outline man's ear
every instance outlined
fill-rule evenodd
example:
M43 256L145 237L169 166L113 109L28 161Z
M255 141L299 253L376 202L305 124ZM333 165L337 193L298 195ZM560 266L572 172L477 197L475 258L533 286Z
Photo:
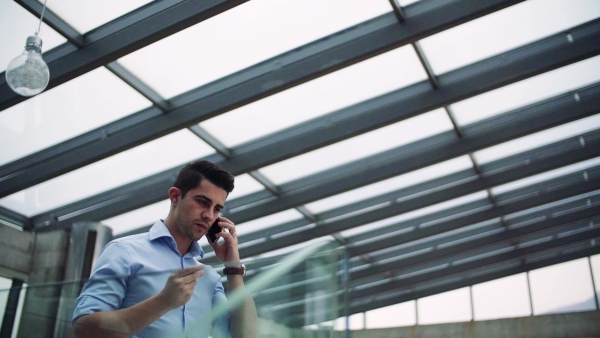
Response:
M171 187L168 192L169 198L171 200L171 204L173 205L177 205L181 197L181 190L175 187Z

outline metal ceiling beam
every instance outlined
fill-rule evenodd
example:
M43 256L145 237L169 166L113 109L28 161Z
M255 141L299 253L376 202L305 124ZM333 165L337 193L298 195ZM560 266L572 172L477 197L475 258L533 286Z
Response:
M99 204L110 206L104 209L104 212L114 212L113 214L95 215L85 212L81 213L81 219L88 219L101 220L123 212L144 206L158 201L164 198L164 193L159 188L168 189L174 177L172 172L176 172L179 168L172 169L133 183L115 190L107 192L51 212L58 215L63 215L81 211ZM373 181L396 174L428 165L466 153L474 151L493 144L489 142L493 138L481 137L482 142L470 142L469 132L473 129L469 127L464 129L466 134L465 140L460 141L465 145L471 145L463 148L451 146L442 147L438 144L433 150L424 150L426 155L414 156L408 161L400 166L401 171L397 170L389 173L382 173L383 176L371 176ZM275 204L268 203L266 208L257 208L246 210L243 213L236 215L238 223L245 220L257 217L257 211L264 215L275 210L284 210L289 204L289 208L296 201L302 200L306 201L313 200L324 197L351 187L356 187L360 184L366 184L369 182L359 182L356 178L356 172L351 173L352 176L350 182L354 185L340 184L339 172L337 170L326 173L332 177L337 177L338 181L333 186L334 189L326 192L319 187L320 194L311 196L311 191L305 192L306 197L301 198L297 197L277 200ZM564 107L569 114L563 112L555 114L555 116L570 116L577 110L585 109L591 105L597 105L595 89L588 88L577 93L579 101L573 99L574 93L561 95L551 100L541 103L539 107L530 107L524 111L531 111L537 109L553 109L557 111L562 111L560 108ZM281 147L285 147L288 143L283 137L272 145L264 145L264 148L257 146L262 143L259 139L252 147L257 149L246 152L240 152L240 149L233 149L234 157L226 161L219 155L211 156L207 158L216 162L226 167L234 163L242 164L237 162L240 157L250 156L256 161L260 161L265 158L275 159L275 156L283 156L283 154L277 155L272 154L279 152ZM406 92L404 98L396 101L396 105L392 105L391 110L387 111L388 115L398 114L398 112L404 112L412 106L426 104L435 99L437 91L428 90L429 96L426 96L421 100L414 101ZM303 123L299 130L295 130L291 135L299 134L304 141L300 141L296 136L289 138L294 144L310 142L316 138L312 133L307 134L299 131L302 130L313 130ZM311 179L322 179L329 178L320 173L319 177L300 180L282 186L282 192L294 190L310 184ZM527 132L523 132L517 135L513 132L529 125L526 123L521 123L514 131L508 130L491 129L487 130L489 136L494 132L499 132L496 137L504 135L513 135L512 137L523 136ZM365 106L359 115L364 123L361 123L357 120L352 123L353 128L359 128L372 119L368 110ZM330 135L335 133L339 129L329 130L323 130L323 126L329 126L333 123L328 121L327 117L319 120L320 129L315 125L314 127L320 131L320 135ZM375 100L380 101L379 105L389 107L387 96ZM122 196L130 193L143 198L137 199L132 199L128 201ZM477 73L478 67L468 67L462 70L469 73ZM490 119L488 124L492 129L497 124L498 120ZM475 81L469 85L475 92L479 84ZM160 182L161 187L149 187L150 182ZM248 162L246 167L240 169L249 170L256 165ZM481 126L481 128L488 128L484 122L474 124L474 126ZM228 202L228 208L235 206L235 200ZM519 116L519 109L508 116ZM16 178L9 178L16 184L21 184ZM92 209L94 213L102 213L102 210ZM514 73L520 69L518 67L509 71ZM410 151L414 151L417 149L404 148L403 150ZM492 82L497 80L495 77L488 80ZM149 193L148 189L151 189L157 193ZM263 198L263 193L259 193L259 198ZM444 142L440 139L436 139L436 142ZM595 111L588 111L587 116ZM510 138L503 138L504 142ZM350 111L356 110L350 107ZM47 221L44 219L42 225ZM503 69L508 72L510 69ZM396 109L396 106L403 109ZM248 214L253 211L255 214ZM551 58L550 54L546 57ZM598 28L600 31L600 23Z
M32 229L33 226L31 220L27 217L6 208L0 206L0 223L11 224L11 225L20 226L26 229Z
M574 100L571 93L501 116L487 120L464 128L464 137L460 139L454 137L454 132L448 132L405 146L400 147L282 185L280 196L277 200L269 200L264 203L256 203L250 208L245 208L237 212L231 211L227 213L228 217L238 223L275 213L297 205L307 203L384 179L412 171L520 137L565 123L596 114L600 108L600 85L581 91L585 97L583 104Z
M583 176L578 173L568 175L545 183L549 185L548 191L539 191L534 195L526 199L493 207L483 212L474 213L445 222L443 226L427 227L417 231L409 232L397 237L388 237L357 247L351 247L347 249L351 256L372 252L451 231L456 230L469 225L487 221L494 218L514 213L538 206L600 189L600 169L597 168L586 172L590 181L585 180ZM348 218L337 220L312 228L277 237L276 239L240 248L240 256L245 257L251 257L263 253L297 244L309 240L377 221L423 207L432 204L427 204L422 206L410 200L391 204L385 207L361 213ZM210 265L215 260L214 255L207 254L204 260ZM433 196L425 196L425 199L433 199ZM559 188L553 189L556 184ZM530 189L527 187L522 190Z
M594 233L600 235L598 228L593 229L586 225L585 230L576 233L556 236L565 232L564 227L559 227L562 225L595 217L600 214L600 207L596 206L594 210L584 210L561 216L554 219L550 222L550 227L556 227L554 239L550 241L517 248L490 256L482 257L465 263L447 264L460 260L454 256L446 257L441 253L430 260L430 266L446 267L422 273L416 272L422 264L408 272L400 268L391 267L388 276L398 275L391 278L379 277L379 281L386 279L390 280L385 283L372 284L368 283L364 284L351 278L351 297L356 300L366 298L370 299L377 298L381 295L388 295L394 291L418 289L420 283L428 283L435 279L442 285L444 280L452 281L454 275L470 271L475 271L504 262L519 259L524 260L534 255L570 245L593 238ZM254 298L257 304L264 303L273 305L277 303L293 303L300 302L305 299L307 286L312 281L306 281L304 273L300 272L290 278L286 279L286 283L291 286L285 287L277 286L276 290L266 290L257 294ZM537 229L529 231L543 231L544 226L541 222L533 226ZM485 246L483 242L477 240L477 244ZM334 266L331 274L335 275L336 268ZM425 266L424 271L429 269ZM476 244L471 242L467 244Z
M0 190L0 198L80 167L197 123L224 112L398 47L519 2L514 0L496 0L461 3L448 0L417 3L405 9L410 18L400 27L392 12L278 56L172 99L169 103L170 109L165 115L157 108L146 109L55 146L13 162L0 168L0 179L5 180ZM200 2L185 1L161 11L140 23L133 22L118 32L97 41L89 41L90 46L78 51L74 49L62 57L53 56L54 50L44 56L50 66L51 74L59 74L54 68L53 58L64 68L75 62L68 74L70 79L87 71L82 63L93 63L91 69L98 67L143 46L138 46L156 34L167 32L166 25L186 13L212 14L192 5ZM245 157L231 163L219 163L236 174L250 171L262 166L257 162L260 157L249 158ZM0 109L4 109L19 101L0 77ZM290 157L292 153L281 154L279 150L276 156L271 155L266 158L270 161L280 160L279 156ZM52 78L49 86L57 85L58 79ZM241 1L225 1L230 7ZM575 46L570 46L576 55L581 52ZM181 20L174 28L178 28L188 21ZM96 35L90 33L86 38L86 42ZM103 27L98 34L108 29ZM369 131L377 126L368 126ZM162 28L154 33L156 27Z
M353 271L350 274L350 279L355 286L354 282L362 278L371 277L376 275L389 273L398 274L404 269L409 268L416 271L421 264L435 264L440 265L449 261L456 261L458 254L467 252L472 255L475 250L503 242L507 243L511 240L517 240L525 236L546 231L569 223L600 216L600 206L597 205L586 209L555 217L530 225L480 238L475 240L448 247L438 249L424 253L414 255L405 259L380 264L376 264L367 268ZM443 223L438 226L444 227ZM415 231L420 233L420 229Z
M350 298L350 307L349 314L360 313L425 297L485 282L526 272L545 267L595 255L600 253L600 246L594 246L588 244L582 246L578 249L571 250L563 252L559 251L554 255L531 261L524 261L519 258L506 262L506 266L487 272L481 273L486 270L472 271L466 271L452 276L448 276L448 281L444 283L426 283L434 285L407 285L403 287L392 288L381 294L373 294L370 296L362 298ZM295 311L298 315L294 316L290 315L286 317L287 322L284 324L294 327L301 327L305 325L304 316L302 305L298 305L293 308L285 309L290 312ZM341 312L338 316L344 316Z
M465 227L458 230L445 233L441 236L437 236L409 245L399 246L393 250L386 250L367 253L370 260L366 263L362 259L365 255L352 256L348 255L350 270L371 264L375 261L387 260L393 258L410 255L414 252L441 247L467 239L504 231L514 225L519 226L531 224L542 219L552 218L554 214L562 214L577 209L585 208L600 203L600 195L584 196L580 198L537 211L510 218L503 223L496 219ZM492 207L487 199L482 199L455 207L432 213L405 221L378 228L379 236L366 232L346 237L348 244L345 248L364 245L366 240L377 241L380 236L396 236L410 230L416 226L430 223L435 220L448 219L467 212L476 212L477 208L481 211L483 207ZM251 258L245 259L249 278L262 269L268 269L286 257L286 254L253 260Z
M494 175L506 170L513 171L526 166L529 168L518 175L521 177L537 174L546 171L596 157L599 151L595 149L600 146L600 131L595 131L547 145L485 164L482 168L483 175L487 176ZM441 187L458 184L462 181L475 179L477 174L473 169L465 170L377 196L373 196L366 200L356 202L317 214L316 218L321 221L336 218L355 211L395 200L400 196L416 196ZM297 220L278 225L276 229L268 229L256 231L239 237L242 242L246 242L261 238L267 238L276 233L283 232L309 225L308 221ZM508 183L508 179L499 179L496 184ZM228 201L229 206L238 200ZM515 179L519 176L511 176Z
M424 291L436 290L435 294L519 273L587 256L600 252L600 248L591 244L591 239L600 239L600 227L554 239L547 243L536 244L465 263L447 266L423 274L402 278L392 279L386 282L373 286L350 290L349 296L351 314L356 313L356 305L362 305L369 310L420 298L425 297ZM285 307L285 312L289 318L296 314L300 316L304 314L304 302L291 302L286 299L285 303L291 304ZM510 267L490 272L482 273L487 267L505 264ZM389 300L394 298L394 302L386 305L379 304L372 307L371 302L379 303L382 299ZM553 251L553 257L547 258L536 258ZM516 267L514 262L521 262Z
M549 250L558 251L562 246L580 242L584 243L590 243L592 239L600 237L600 229L596 228L588 231L567 236L544 243L518 249L513 251L450 267L422 275L396 280L370 288L366 288L359 293L365 296L361 300L368 303L367 299L374 300L378 294L391 294L396 290L407 290L405 295L387 299L388 305L400 303L404 301L425 297L424 291L428 290L427 295L435 294L446 291L520 273L555 264L600 253L600 247L596 246L564 255L559 252L555 253L555 257L527 263L512 269L505 270L500 273L484 273L476 277L469 278L469 274L473 274L484 267L507 260L520 261L526 261L527 256ZM451 280L457 274L465 277L459 283L455 282L441 283L437 287L413 292L408 291L412 288L418 290L418 284L432 281L437 278L441 278ZM350 296L353 303L360 299L357 292L351 292ZM381 304L374 305L368 309L380 308Z
M584 195L582 197L571 202L553 206L541 211L528 213L525 215L503 223L498 218L488 221L473 225L468 225L455 231L448 232L416 243L410 243L410 245L402 245L395 247L391 250L369 252L368 256L374 262L411 255L417 252L424 250L438 249L447 246L465 242L478 238L494 234L498 234L512 228L516 224L519 226L525 226L533 224L542 220L554 218L555 214L572 212L573 210L589 208L588 203L595 204L600 203L600 195L594 195L590 196ZM426 217L421 217L412 220L396 224L392 227L382 228L381 232L385 234L389 228L412 230L412 226L421 225ZM350 260L350 267L353 269L368 266L370 262L364 262L359 259L362 255L358 256L349 256ZM452 209L448 209L445 214L440 212L434 213L446 218L455 217L460 213L451 214ZM355 236L366 237L366 233ZM360 246L366 244L364 243L357 245Z
M159 40L212 17L247 1L248 0L222 0L188 1L165 0L153 2L106 24L84 35L83 40L84 44L80 47L69 42L42 54L50 70L50 80L46 90L48 90L126 55ZM3 71L0 77L0 111L28 99L13 92L6 83ZM58 27L62 31L69 31L63 27Z
M374 262L411 255L424 250L447 246L452 243L462 242L476 238L506 231L506 229L530 225L543 220L553 218L557 215L570 213L574 211L588 208L593 205L600 205L600 191L591 193L577 196L573 199L545 205L540 208L506 218L502 222L497 218L474 224L470 224L457 230L442 233L408 245L400 245L385 249L374 248L373 251L364 253L359 249L359 255L350 255L348 250L366 245L370 242L378 242L382 237L401 236L405 233L415 230L422 226L440 225L440 220L451 219L469 213L476 213L492 207L487 198L483 198L478 200L418 217L384 226L378 227L376 235L369 231L365 231L345 238L349 244L343 247L349 260L350 270L367 266ZM254 273L263 269L268 269L274 264L285 258L285 254L253 260L249 257L246 263L250 279ZM362 259L368 254L368 262Z
M165 111L169 109L167 101L163 98L153 89L115 61L105 64L105 67L117 76L135 90L145 97L161 110ZM43 21L77 47L85 47L84 37L62 19L54 14L50 9L46 8ZM39 1L33 0L14 0L37 17L40 17L43 6Z
M551 127L596 113L600 107L600 84L579 91L579 101L574 100L572 94L565 94L514 112L508 115L515 118L504 122L505 116L496 117L475 124L469 129L465 129L465 138L458 140L451 131L407 146L391 150L364 160L359 161L293 182L281 186L282 190L281 198L241 211L246 215L242 217L233 213L225 213L238 224L243 220L250 219L280 210L284 210L284 206L298 205L379 180L400 174L449 159L521 136L533 131ZM168 190L179 168L144 179L91 198L42 214L32 219L38 229L68 226L77 220L101 220L141 206L145 203L150 204L152 196L160 196L164 199L164 191ZM479 135L469 130L480 130ZM311 189L298 189L307 186ZM128 199L128 195L137 197Z
M407 280L413 276L418 276L419 280L428 281L435 278L443 280L445 276L439 277L436 272L426 272L433 267L445 266L451 270L443 270L449 274L448 280L451 281L452 267L466 267L465 263L453 263L465 259L453 253L447 255L441 251L447 251L453 247L443 249L438 252L429 252L424 254L412 256L404 260L396 268L390 264L376 265L366 270L381 267L389 268L387 276L380 276L375 279L379 281L389 279L391 284L395 278L402 281ZM557 217L547 222L542 221L529 227L520 229L514 229L511 235L504 233L508 236L515 235L518 239L521 235L516 232L531 233L539 233L544 236L552 235L555 239L573 235L566 233L569 229L564 225L573 223L572 228L577 229L579 233L589 234L590 226L586 224L582 226L582 222L591 218L597 218L600 214L600 206L596 205L595 207L574 212L570 214ZM290 303L301 301L306 297L306 291L315 281L306 279L306 272L300 271L286 277L286 286L276 285L274 291L270 288L257 293L254 298L257 303L281 302ZM391 293L400 288L391 289L369 286L370 282L360 278L355 279L351 272L350 280L351 284L352 296L356 298L374 297ZM486 245L485 241L493 240L498 235L491 235L486 237L466 242L455 247L458 248L469 246L464 250L470 252L474 247ZM527 251L527 255L539 252L543 252L554 249L557 244L551 241L535 244L535 250ZM330 279L337 275L340 267L338 262L338 266L332 266L325 268L333 274L322 278ZM469 262L471 270L481 268L475 263L479 260L488 260L488 256L481 255L481 258ZM502 261L507 260L503 253L497 253L490 257L497 256L496 261L489 264L495 264ZM545 224L549 226L550 233L544 229ZM509 245L511 251L520 249ZM252 284L252 277L247 281ZM492 247L487 251L495 251Z
M83 46L85 44L84 37L71 26L54 13L50 8L45 8L43 20L45 23L64 37L72 44L79 47ZM43 7L41 2L36 0L16 0L14 1L39 19L42 13Z
M587 137L588 143L586 147L582 147L578 139L574 138L548 145L536 151L528 151L527 164L516 165L509 159L500 160L507 169L489 174L485 173L483 177L472 176L461 184L460 180L453 180L456 176L466 178L466 176L453 174L420 184L381 195L372 197L365 201L360 201L316 215L320 220L335 219L354 211L388 202L393 202L402 196L419 196L414 198L404 198L410 204L404 204L399 213L406 213L442 201L480 191L484 188L501 185L524 177L539 174L557 168L600 156L600 132L595 132L587 135L596 137ZM261 238L271 238L276 241L272 236L293 229L297 230L304 226L308 225L308 222L295 220L262 230L255 231L249 234L240 236L240 243L246 243ZM487 200L482 203L478 201L460 206L454 207L452 211L463 212L490 205ZM442 211L413 220L422 223L450 216L451 211ZM350 244L367 239L371 235L356 235L346 239ZM400 230L402 226L397 224L378 229L382 232L389 233ZM547 150L553 147L559 148L563 147L564 151L550 155ZM516 160L523 159L522 154L514 155ZM370 250L366 250L356 254L364 254ZM361 226L352 222L351 226ZM318 226L327 226L326 222ZM210 253L205 259L210 259ZM439 188L432 190L432 186Z
M386 207L356 215L350 218L330 222L321 226L278 237L277 239L262 243L258 245L240 248L240 254L244 257L249 257L273 250L282 248L308 240L373 222L400 214L408 210L414 210L409 201L390 205ZM522 210L553 201L558 197L565 198L590 191L599 188L598 184L593 182L584 182L577 185L575 189L556 190L554 194L543 194L518 203L494 208L488 213L471 215L463 219L461 223L455 222L445 229L445 231L455 230L465 225L474 224ZM405 234L402 238L402 243L406 243L406 241L419 239L437 234L431 228L417 234L411 233ZM375 247L365 252L399 245L396 238L387 238L374 243Z
M600 184L587 182L580 173L573 173L560 178L546 182L542 185L534 187L535 192L531 193L531 197L524 200L518 200L514 202L493 206L483 212L472 213L461 217L453 218L449 221L439 223L434 227L426 227L422 229L405 234L399 238L395 237L385 238L378 241L357 246L352 246L348 247L349 256L354 256L396 246L407 243L413 240L417 240L440 234L446 232L459 229L466 226L482 222L531 208L562 199L593 191L600 188ZM600 167L596 167L589 172L600 180ZM388 226L386 231L401 230L394 226ZM391 206L382 211L383 213L399 208ZM578 182L568 187L566 181L572 181ZM560 189L552 190L556 186L566 185ZM527 187L521 190L530 191L532 187ZM371 214L363 217L370 218ZM554 190L556 194L552 196Z

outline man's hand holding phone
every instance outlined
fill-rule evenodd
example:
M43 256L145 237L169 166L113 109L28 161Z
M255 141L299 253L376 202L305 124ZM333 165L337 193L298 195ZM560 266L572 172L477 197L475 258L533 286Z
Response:
M218 237L215 235L223 230L218 224L219 220L219 216L215 221L208 230L206 236L210 244L213 244L217 242L218 238Z
M236 229L233 223L228 219L224 217L218 217L206 233L207 240L215 252L218 259L226 265L230 263L239 264L240 259L239 255ZM219 238L223 238L224 242L219 241Z

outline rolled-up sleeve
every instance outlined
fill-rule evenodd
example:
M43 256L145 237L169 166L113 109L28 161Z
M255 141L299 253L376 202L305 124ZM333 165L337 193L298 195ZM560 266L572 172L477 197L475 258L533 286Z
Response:
M120 242L110 242L103 250L97 260L94 267L91 278L86 282L80 295L76 301L72 322L73 324L82 316L101 311L114 310L119 309L127 290L127 280L131 270L131 263L129 254Z

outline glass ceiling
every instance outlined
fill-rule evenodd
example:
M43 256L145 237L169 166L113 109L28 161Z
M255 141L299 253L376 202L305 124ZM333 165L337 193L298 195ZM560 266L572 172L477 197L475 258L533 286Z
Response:
M265 60L269 58L392 10L386 0L332 0L324 2L317 0L296 1L284 0L253 0L206 21L182 31L120 59L120 63L166 98L172 97Z
M475 236L464 242L466 254L479 252L490 228L469 227L570 198L580 204L578 197L596 191L600 162L600 103L600 49L595 38L600 36L600 2L596 0L494 0L498 7L477 2L356 0L255 0L214 11L220 14L192 23L175 16L173 26L152 20L151 13L193 6L181 1L47 1L48 9L57 16L42 25L44 57L57 78L51 78L50 89L26 101L11 96L2 74L0 92L0 219L37 231L65 227L78 220L99 221L111 227L116 236L143 231L168 212L167 194L151 191L174 177L173 172L185 163L202 157L218 163L236 174L236 187L223 214L238 223L244 257L271 257L296 250L316 238L326 238L347 246L359 271L376 264L395 264L402 259L374 261L382 251L392 256L413 241L439 249L458 231L468 229ZM15 1L0 2L0 30L11 33L0 36L0 72L22 51L26 37L34 33L39 19ZM138 26L138 35L158 24L170 33L130 42L112 32ZM528 203L497 205L496 199L512 192L540 187ZM364 297L356 301L358 311L409 301L402 296L370 303ZM68 24L82 39L83 46L71 46L68 34L56 22ZM444 279L432 287L415 277L410 277L418 288L443 292ZM386 229L379 246L366 238L377 229ZM508 266L530 256L523 254L497 263ZM425 261L412 267L426 276L431 266ZM103 37L116 51L104 51L95 34ZM89 53L101 55L99 63L85 61ZM555 222L580 221L574 205L571 218ZM355 285L370 290L369 276ZM541 243L539 251L555 249L552 243ZM572 177L579 175L588 179L587 185ZM548 194L548 187L561 187L559 192ZM391 265L394 275L407 273ZM586 205L596 207L596 196Z

